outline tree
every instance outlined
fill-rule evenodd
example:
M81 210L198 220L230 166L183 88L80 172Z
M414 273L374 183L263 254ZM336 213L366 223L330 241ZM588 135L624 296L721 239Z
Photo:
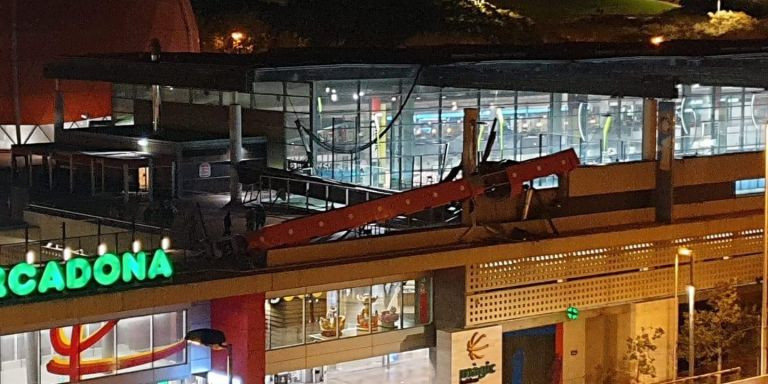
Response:
M729 349L742 342L749 332L758 326L758 317L754 314L755 310L745 310L741 305L736 288L733 283L721 282L716 285L706 303L707 309L695 311L694 319L695 357L698 362L707 363L717 362L717 371L723 370L723 356ZM687 359L689 342L688 336L689 322L687 315L678 340L678 351Z
M656 378L655 358L653 352L658 348L655 342L665 334L662 328L647 327L649 328L642 327L641 332L633 337L628 337L626 341L627 349L624 359L628 361L636 361L636 366L634 370L632 381L634 383L639 383L641 374L652 378Z

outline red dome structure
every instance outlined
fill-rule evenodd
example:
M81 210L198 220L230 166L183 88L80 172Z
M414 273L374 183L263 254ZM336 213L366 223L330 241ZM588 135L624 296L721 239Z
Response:
M189 0L80 0L58 1L32 0L0 0L0 125L14 125L18 122L22 125L45 125L53 123L54 81L43 77L43 66L57 56L104 53L147 51L152 38L158 39L163 51L199 52L199 34L194 14ZM82 120L81 116L98 117L109 116L111 109L111 84L67 81L61 84L65 102L65 121Z

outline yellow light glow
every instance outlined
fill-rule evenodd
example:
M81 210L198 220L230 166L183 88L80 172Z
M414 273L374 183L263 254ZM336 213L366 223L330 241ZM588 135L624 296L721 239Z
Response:
M682 247L678 249L678 255L683 256L689 256L692 254L692 250L686 247Z
M171 243L171 241L169 237L163 237L161 240L161 250L162 248L165 252L166 251L169 249L170 249Z
M234 41L239 42L244 38L244 34L242 32L236 31L231 33L231 37Z
M34 264L36 261L36 256L34 251L30 250L26 253L26 262L29 264Z
M665 37L660 35L658 36L654 36L650 38L650 43L655 46L659 46L666 41Z

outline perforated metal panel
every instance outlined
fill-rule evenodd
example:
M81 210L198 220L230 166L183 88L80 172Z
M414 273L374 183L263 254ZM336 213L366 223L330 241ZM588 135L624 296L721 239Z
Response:
M719 282L735 279L741 282L752 282L761 275L762 230L747 230L738 232L718 233L699 237L647 243L630 244L609 248L590 249L551 255L540 255L473 265L467 270L468 292L466 299L467 311L467 325L475 325L563 311L570 305L585 309L662 297L671 297L674 293L674 257L679 247L685 245L694 250L697 261L695 267L695 285L700 289L710 288ZM680 266L678 292L688 283L689 270L686 264Z
M693 238L629 244L606 248L594 248L555 254L549 254L508 259L489 263L473 264L468 269L466 286L468 292L473 293L531 284L626 271L638 270L644 268L652 269L674 263L674 256L680 246L687 246L695 250L697 260L704 260L757 253L761 252L762 243L761 230L719 233Z

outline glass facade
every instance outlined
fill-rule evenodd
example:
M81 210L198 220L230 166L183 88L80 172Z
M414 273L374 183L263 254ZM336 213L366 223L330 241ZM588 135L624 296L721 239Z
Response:
M311 293L303 295L276 297L265 300L267 349L272 349L345 338L420 326L431 322L431 279L425 277L418 279Z
M17 384L44 384L78 382L83 380L181 364L186 362L186 343L184 339L186 323L186 311L172 312L78 325L0 336L0 383ZM78 360L69 360L74 354L75 347L81 350ZM74 346L71 340L80 340Z
M481 122L478 131L479 151L485 150L495 120L496 137L491 146L489 160L511 159L521 161L570 148L575 149L583 164L600 164L640 160L643 137L643 99L636 97L613 97L600 95L416 86L410 98L406 99L412 79L321 81L310 83L256 83L253 94L237 93L237 99L244 107L283 112L287 168L310 166L318 176L368 186L401 190L436 183L461 161L464 108L478 108ZM753 88L700 86L700 84L679 85L679 97L676 101L676 152L678 156L705 156L725 153L761 150L763 146L763 131L768 123L768 91ZM164 100L204 104L227 105L232 93L162 87ZM116 121L131 122L133 99L148 99L148 87L116 84L113 104ZM312 131L312 137L298 129L297 125ZM550 185L549 179L539 183Z

